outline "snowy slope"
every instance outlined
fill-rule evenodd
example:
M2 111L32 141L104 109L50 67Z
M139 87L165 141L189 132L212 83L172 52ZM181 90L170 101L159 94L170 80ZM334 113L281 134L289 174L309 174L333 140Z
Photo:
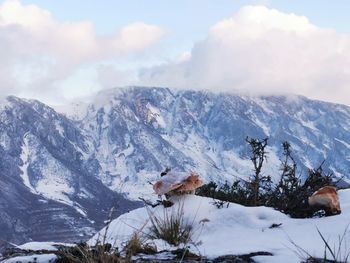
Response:
M89 155L89 142L73 121L56 112L51 108L37 101L31 100L24 100L14 97L8 97L6 101L0 108L0 184L2 191L0 191L0 240L17 243L31 240L70 241L77 241L88 238L98 229L102 227L111 207L117 204L121 205L118 214L132 207L136 207L133 203L103 185L99 179L93 176L93 159L84 160L85 156Z
M338 241L350 223L350 190L343 190L339 192L342 211L341 215L330 217L306 219L293 219L273 209L264 207L246 207L232 203L226 208L217 209L212 203L213 199L195 196L186 196L182 199L178 199L173 207L164 209L161 205L153 209L139 208L121 216L111 223L107 232L107 242L122 247L123 242L130 239L131 235L136 232L146 236L150 225L149 213L155 214L159 218L163 218L167 214L176 213L182 205L185 221L193 223L194 231L193 241L197 246L192 246L193 252L211 258L230 254L237 255L260 251L270 252L274 256L260 256L253 258L258 262L301 262L299 255L295 252L296 248L292 243L293 242L313 256L322 258L324 254L324 245L317 231L317 227L328 241L331 247L338 247ZM345 246L350 240L349 232L347 232L341 248L342 255L346 255L350 248ZM94 244L106 234L105 227L90 240L90 244ZM156 240L152 242L157 245L158 250L173 248L160 240ZM273 224L281 224L279 228L268 228Z

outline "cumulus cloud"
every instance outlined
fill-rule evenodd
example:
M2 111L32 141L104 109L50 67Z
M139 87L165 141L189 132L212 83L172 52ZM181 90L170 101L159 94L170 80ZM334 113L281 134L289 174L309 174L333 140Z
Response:
M285 13L262 6L247 6L242 8L233 16L219 22L210 28L206 39L195 44L190 53L172 62L149 68L144 69L139 73L140 82L147 85L166 86L184 88L196 88L227 91L240 91L255 94L280 94L289 93L302 94L314 98L350 104L350 94L348 87L350 80L350 34L341 34L332 29L320 28L312 24L306 17Z
M112 59L142 51L156 42L163 36L164 32L160 27L139 22L127 25L109 36L98 36L93 25L90 21L76 22L59 22L49 12L34 5L23 5L17 0L6 0L0 6L0 89L3 93L26 94L42 92L57 92L60 82L66 79L83 65L94 63L107 59Z

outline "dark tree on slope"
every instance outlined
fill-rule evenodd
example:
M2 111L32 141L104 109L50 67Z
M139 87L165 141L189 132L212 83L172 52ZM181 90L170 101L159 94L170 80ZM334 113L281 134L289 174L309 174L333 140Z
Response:
M327 185L334 186L336 187L337 182L334 181L334 174L330 172L326 173L323 169L323 165L325 161L323 161L319 166L318 168L314 169L309 169L308 174L308 176L304 182L302 188L303 192L301 193L303 194L305 199L304 206L305 207L309 208L308 204L307 203L307 198L313 194L314 192ZM309 214L305 215L309 217L314 215L317 211L310 209L308 209L308 213ZM296 216L294 217L298 217L300 216ZM304 217L304 215L301 216Z
M272 194L269 206L275 207L277 209L285 213L290 214L297 210L300 205L301 199L300 201L301 186L301 182L300 178L296 175L297 167L295 160L292 155L291 145L287 142L282 142L283 152L283 158L281 161L281 168L282 174L279 182L276 186L274 193Z
M300 186L300 181L298 177L296 175L297 166L292 154L291 146L289 142L286 141L282 143L284 160L282 162L282 168L281 166L282 173L280 181L279 186L281 186L283 191L287 193L290 191L293 191Z
M298 192L296 192L296 196L299 200L299 205L294 211L290 211L289 214L293 217L299 218L310 217L314 216L317 211L310 208L308 204L308 199L314 192L327 185L337 186L333 179L334 177L332 173L325 173L322 167L324 163L324 160L317 169L309 169L307 177L303 184L300 188Z
M283 157L281 167L282 174L279 182L276 187L274 192L271 197L270 203L265 204L296 218L300 218L311 217L317 212L309 208L308 201L308 197L312 195L317 190L326 185L333 185L333 174L325 174L322 167L323 163L316 169L310 169L307 177L303 184L297 174L297 166L292 155L291 145L287 142L282 143L283 149Z
M248 198L250 201L250 205L255 206L263 204L268 200L265 200L271 190L272 182L270 176L266 176L262 175L262 169L264 161L266 161L267 157L267 153L265 149L267 145L268 138L258 139L246 137L246 141L251 148L251 156L250 160L252 161L254 168L254 174L247 184L248 194Z
M312 193L322 187L326 185L331 185L335 186L336 182L333 181L334 177L334 173L325 173L322 167L325 161L323 161L318 168L314 169L309 169L308 174L308 176L303 185L306 190L310 193Z
M263 176L261 172L262 165L266 159L266 153L265 148L267 145L267 139L261 140L247 138L246 141L250 144L252 151L251 159L254 165L254 176L248 181L236 181L231 185L226 182L222 186L218 186L215 182L211 182L199 189L198 195L214 198L226 202L233 202L248 206L255 205L263 205L272 207L295 218L313 217L317 211L310 209L308 202L308 198L317 190L326 185L335 185L332 173L325 173L322 167L323 161L318 168L309 170L306 178L303 182L297 174L297 165L292 155L291 145L287 142L282 142L283 152L283 157L281 161L281 177L279 183L274 185L269 176Z

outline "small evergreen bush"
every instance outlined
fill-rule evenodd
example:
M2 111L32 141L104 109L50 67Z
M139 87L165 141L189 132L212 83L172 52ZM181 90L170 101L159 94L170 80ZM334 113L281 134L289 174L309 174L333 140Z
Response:
M222 186L218 186L215 182L211 182L202 186L197 192L197 195L208 197L222 201L226 202L230 202L237 203L244 205L249 205L251 202L249 198L248 197L249 192L242 183L241 181L237 180L231 185L226 181ZM224 207L224 205L221 206Z
M287 142L282 142L283 152L283 158L281 161L281 176L278 184L273 184L270 176L262 175L261 170L263 162L266 158L266 153L265 148L267 144L267 139L261 140L251 139L247 138L246 141L250 144L252 152L251 160L254 166L254 176L248 181L234 181L231 185L227 182L220 186L213 182L207 184L202 186L196 194L216 199L221 201L214 204L219 208L226 207L222 202L232 202L248 206L261 205L272 207L295 218L313 217L318 212L310 208L308 204L308 198L317 190L326 185L336 185L333 181L333 173L324 173L323 166L323 161L317 169L309 169L306 179L302 182L301 178L297 174L297 165L292 155L291 145Z

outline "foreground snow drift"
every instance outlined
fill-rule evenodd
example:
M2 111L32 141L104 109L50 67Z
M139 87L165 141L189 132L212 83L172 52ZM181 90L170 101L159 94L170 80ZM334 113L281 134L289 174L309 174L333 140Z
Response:
M16 247L16 248L24 251L27 250L29 255L22 255L16 256L0 261L0 262L5 263L25 263L29 262L40 263L53 263L58 258L53 252L58 251L58 247L62 246L67 247L75 246L75 244L68 243L52 242L29 242ZM36 252L39 253L40 254L36 254ZM43 254L41 253L46 252Z
M263 207L245 207L231 202L228 208L224 207L220 209L213 205L213 199L189 195L176 200L174 206L166 209L160 206L153 208L139 208L121 216L110 223L108 230L104 228L88 242L92 245L106 236L106 241L120 248L128 240L135 231L147 236L151 224L149 220L149 212L153 213L161 218L166 213L179 212L179 206L183 205L184 219L193 224L194 232L192 240L197 245L193 248L195 252L207 257L215 257L230 254L244 254L252 252L263 251L271 252L274 256L260 256L253 258L258 262L301 262L293 242L313 256L324 257L324 244L317 231L317 227L332 247L338 248L339 237L343 234L350 222L350 190L343 190L339 192L342 211L341 215L330 217L306 219L293 219L271 208ZM154 243L160 251L170 246L157 240ZM349 243L350 236L347 232L343 244ZM273 224L282 224L280 227L270 228ZM342 255L345 255L346 246L342 248Z
M54 254L44 254L40 255L22 256L14 257L0 262L7 263L33 263L31 262L38 263L52 263L56 260L57 256Z

